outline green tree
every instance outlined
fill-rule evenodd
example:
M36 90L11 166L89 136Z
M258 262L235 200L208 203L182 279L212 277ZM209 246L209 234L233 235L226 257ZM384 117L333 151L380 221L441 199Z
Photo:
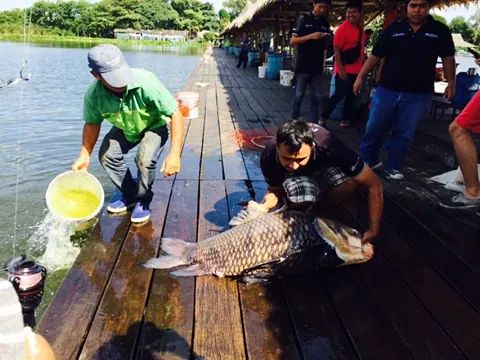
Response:
M225 0L223 3L224 8L228 11L229 11L232 18L232 19L238 16L240 13L245 7L247 3L247 0Z
M448 25L448 22L445 17L441 16L442 15L432 14L432 17L436 20L446 25Z
M473 33L474 31L472 42L478 46L480 46L480 9L476 11L476 12L469 20L472 25Z
M460 33L464 39L465 40L469 42L475 41L474 40L474 30L468 22L462 17L456 17L451 20L451 21L449 26L451 30L452 33Z
M1 12L0 13L0 32L7 33L20 33L23 27L24 19L24 11L19 9Z
M198 0L172 0L171 4L174 10L176 10L179 16L177 25L179 29L183 29L195 32L202 30L210 30L215 31L219 29L219 24L212 4L208 2L204 3Z
M231 18L230 14L226 10L222 8L219 12L218 14L219 20L219 26L221 30L225 29L229 24L231 20Z
M179 15L177 11L173 9L170 3L164 0L154 0L150 1L143 1L137 9L138 13L142 14L144 18L142 27L145 29L175 29L178 23L179 19Z

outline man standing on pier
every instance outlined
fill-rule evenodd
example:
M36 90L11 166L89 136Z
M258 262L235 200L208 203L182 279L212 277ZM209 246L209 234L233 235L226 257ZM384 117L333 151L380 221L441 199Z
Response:
M91 154L99 136L101 124L104 119L114 125L104 138L99 151L100 163L114 184L120 191L119 196L113 198L107 209L110 213L121 213L132 207L131 221L135 223L145 223L151 216L149 206L153 196L152 187L155 176L157 162L161 150L170 135L166 124L171 123L171 148L162 165L161 170L165 176L175 175L180 169L180 157L183 139L183 118L176 101L154 74L145 70L130 68L126 62L121 51L115 45L106 44L93 47L88 53L88 64L96 81L89 86L84 98L84 124L82 143L79 157L71 167L75 170L87 170L90 163ZM135 160L138 171L138 178L134 179L123 157L138 144Z
M331 47L332 37L332 33L328 19L328 15L331 3L331 0L314 0L312 12L299 17L294 28L292 30L291 45L297 47L297 57L295 63L295 76L296 82L295 95L291 115L292 119L298 119L300 112L301 106L307 85L309 86L311 95L309 121L317 124L318 118L318 109L321 97L322 74L326 50Z
M327 105L322 114L322 118L319 122L320 126L324 126L337 106L344 98L343 117L340 123L340 127L349 127L354 118L355 96L352 91L355 80L362 67L365 60L365 49L366 37L363 29L362 8L362 3L357 0L348 0L346 7L346 20L339 27L336 31L333 43L335 54L335 64L334 68L335 80L335 93L330 97Z
M438 57L441 57L448 84L445 90L445 97L449 100L453 97L455 89L455 50L450 30L447 26L433 19L429 12L432 0L409 0L407 4L407 19L392 24L382 32L373 49L372 54L362 68L354 85L354 93L359 94L367 76L381 59L385 59L378 88L373 98L369 117L364 137L360 146L360 152L363 159L373 168L380 166L379 153L384 138L391 129L392 133L385 146L388 150L388 159L385 170L387 178L401 181L404 177L401 171L418 122L422 119L429 105L434 88L436 62Z

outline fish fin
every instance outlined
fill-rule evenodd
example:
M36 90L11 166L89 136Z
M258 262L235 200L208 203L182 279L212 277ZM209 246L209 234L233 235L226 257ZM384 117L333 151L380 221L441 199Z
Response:
M282 256L281 258L266 262L262 263L250 268L246 269L240 274L240 278L253 278L251 279L259 278L259 279L272 277L274 274L274 266L286 260ZM253 282L251 281L244 281L247 282Z
M166 254L179 257L182 257L187 254L188 250L196 247L196 244L186 242L182 240L173 238L161 238L161 248Z
M205 275L210 275L210 273L206 272L200 268L198 264L196 264L188 267L171 272L172 275L179 277L202 276Z
M180 257L168 255L164 255L166 256L161 256L158 258L153 258L142 264L141 265L146 268L165 269L166 269L183 265L187 265L186 259L184 259Z

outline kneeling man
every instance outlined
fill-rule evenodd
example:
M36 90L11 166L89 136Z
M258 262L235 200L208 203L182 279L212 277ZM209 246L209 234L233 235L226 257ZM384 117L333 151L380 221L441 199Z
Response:
M383 186L381 180L363 161L355 152L349 149L327 130L319 125L298 121L290 121L283 124L278 130L276 136L276 141L268 145L264 150L261 157L261 169L269 188L261 204L250 201L247 210L233 219L233 223L241 221L243 216L248 214L248 210L267 212L276 207L283 198L290 206L300 202L318 201L324 207L337 205L349 199L362 187L368 188L369 212L369 228L363 235L362 242L369 242L378 235L383 209ZM321 195L320 201L317 194Z

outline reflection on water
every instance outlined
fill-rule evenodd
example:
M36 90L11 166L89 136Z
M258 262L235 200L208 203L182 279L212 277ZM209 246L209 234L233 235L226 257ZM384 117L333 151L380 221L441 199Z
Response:
M17 77L24 59L28 59L28 70L31 74L31 79L0 90L0 207L0 264L9 257L22 253L36 257L48 248L58 249L41 257L53 268L60 268L68 264L52 262L69 258L56 252L59 248L74 257L79 248L67 239L75 232L69 225L56 223L47 213L44 198L48 183L57 175L69 169L76 158L80 147L83 123L82 116L83 95L89 83L93 80L87 64L88 43L83 47L64 47L35 45L25 48L23 44L0 42L0 79L9 79ZM124 49L126 60L133 67L142 67L155 73L172 93L180 89L199 61L199 55L190 55L202 49L153 49L142 45ZM97 155L99 144L96 145L89 171L98 178L104 187L107 199L113 191L112 185L98 164ZM100 140L110 127L108 123L103 123ZM57 243L46 246L54 238Z

